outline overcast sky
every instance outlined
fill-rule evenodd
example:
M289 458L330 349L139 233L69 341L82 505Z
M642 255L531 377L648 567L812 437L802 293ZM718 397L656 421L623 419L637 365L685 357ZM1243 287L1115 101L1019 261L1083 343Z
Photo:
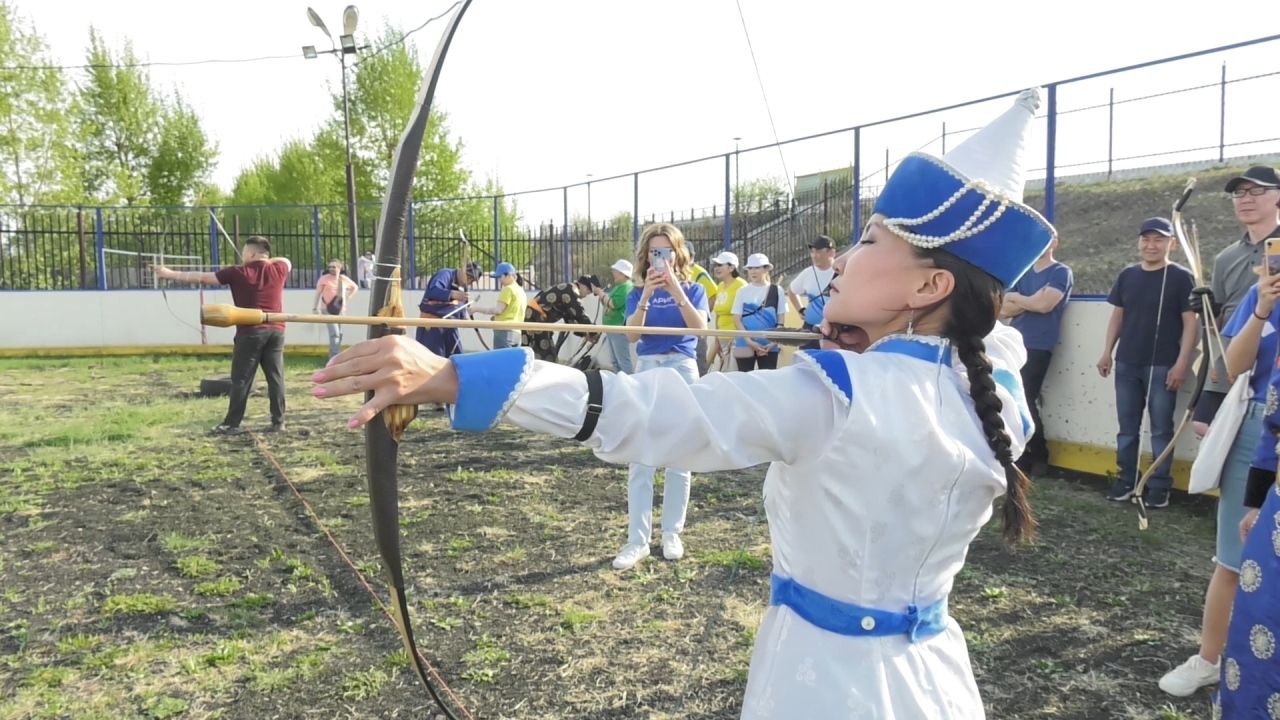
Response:
M437 103L450 114L451 130L465 142L465 163L480 177L496 175L509 191L562 185L729 151L775 139L734 0L475 0L458 31L438 88ZM914 1L877 3L811 0L740 0L778 134L784 140L1122 65L1254 38L1274 28L1273 13L1256 4L1233 4L1218 13L1202 2L1083 0L1071 3ZM340 79L335 59L303 60L300 46L328 43L305 19L306 3L292 0L222 0L216 3L78 0L15 0L19 13L34 22L60 64L81 64L91 24L116 48L128 37L141 57L155 62L293 54L290 59L254 63L150 69L152 79L163 88L179 87L220 147L214 180L227 189L241 167L293 137L310 137L330 108L326 90ZM1120 156L1213 145L1219 139L1217 86L1161 100L1120 106L1115 119L1115 153ZM1232 78L1280 70L1280 42L1248 50L1070 86L1059 92L1062 110L1106 102L1112 86L1118 100L1193 85L1216 83L1224 59ZM1005 108L999 103L863 132L864 176L893 158L927 143L937 153L943 121L951 131L980 124ZM641 177L641 213L714 205L723 199L724 160ZM852 134L776 149L742 155L741 178L789 175L847 166L854 160ZM1280 136L1275 99L1280 83L1272 77L1229 87L1227 142ZM1099 109L1061 118L1059 164L1106 158L1107 112ZM447 9L452 0L361 0L361 28L376 33L384 21L406 30ZM595 216L631 207L631 180L592 184ZM530 221L559 217L559 192L523 198L520 205ZM340 27L343 1L310 0L331 29ZM443 22L412 36L424 59L430 56ZM585 190L571 190L571 212L585 212ZM1274 144L1228 150L1228 155L1276 149ZM1187 158L1173 157L1127 163L1154 164Z

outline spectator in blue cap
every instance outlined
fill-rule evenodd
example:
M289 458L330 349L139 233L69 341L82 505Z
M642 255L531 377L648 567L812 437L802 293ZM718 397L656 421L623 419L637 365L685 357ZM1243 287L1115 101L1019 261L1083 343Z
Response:
M1114 375L1118 421L1117 450L1118 477L1107 498L1121 503L1133 497L1139 471L1140 434L1144 408L1149 412L1152 451L1157 457L1172 440L1177 391L1187 379L1198 331L1195 313L1190 304L1190 294L1195 284L1192 272L1168 259L1176 241L1172 224L1166 218L1154 217L1142 222L1138 242L1139 262L1122 269L1107 299L1114 306L1107 330L1103 355L1097 364L1098 373L1105 378ZM1160 466L1147 484L1145 502L1148 508L1166 508L1172 484L1170 455Z
M500 290L496 305L488 307L472 306L473 313L492 315L494 320L507 322L524 321L527 300L524 290L516 280L516 269L510 262L501 262L490 276L499 280ZM511 329L493 330L493 349L497 349L520 346L521 331Z

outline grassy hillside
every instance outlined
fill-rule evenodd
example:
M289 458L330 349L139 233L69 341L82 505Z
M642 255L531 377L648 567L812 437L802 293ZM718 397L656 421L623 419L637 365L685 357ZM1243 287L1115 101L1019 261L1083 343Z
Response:
M1187 176L1158 176L1141 179L1076 185L1058 184L1055 223L1062 239L1057 257L1073 267L1077 293L1106 293L1119 270L1137 259L1137 231L1144 218L1157 215L1168 217L1174 202L1184 186ZM1211 270L1213 256L1228 244L1238 239L1243 231L1234 218L1230 199L1223 191L1226 181L1242 171L1243 167L1199 171L1197 189L1184 211L1186 219L1196 223L1207 271ZM1043 206L1043 192L1028 193L1027 202L1034 207ZM1175 260L1185 263L1181 250L1175 250Z

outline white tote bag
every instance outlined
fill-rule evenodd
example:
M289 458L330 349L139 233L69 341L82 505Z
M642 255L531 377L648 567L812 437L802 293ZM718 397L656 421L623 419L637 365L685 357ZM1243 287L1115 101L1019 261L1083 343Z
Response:
M1209 431L1201 441L1190 473L1188 494L1203 493L1218 487L1225 462L1241 426L1251 400L1252 392L1250 385L1251 370L1238 376L1211 422Z

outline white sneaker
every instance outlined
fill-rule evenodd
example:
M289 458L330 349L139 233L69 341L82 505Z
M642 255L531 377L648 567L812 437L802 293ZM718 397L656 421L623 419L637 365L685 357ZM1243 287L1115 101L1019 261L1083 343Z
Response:
M664 558L668 560L678 560L682 558L684 554L684 548L681 540L678 534L674 533L664 533L662 539L662 546Z
M1169 694L1178 697L1187 697L1193 695L1199 688L1219 682L1219 664L1206 661L1198 654L1194 654L1181 665L1165 674L1158 683L1160 689Z
M614 568L618 570L625 570L633 567L642 559L650 555L650 548L646 545L627 544L622 547L612 563Z

